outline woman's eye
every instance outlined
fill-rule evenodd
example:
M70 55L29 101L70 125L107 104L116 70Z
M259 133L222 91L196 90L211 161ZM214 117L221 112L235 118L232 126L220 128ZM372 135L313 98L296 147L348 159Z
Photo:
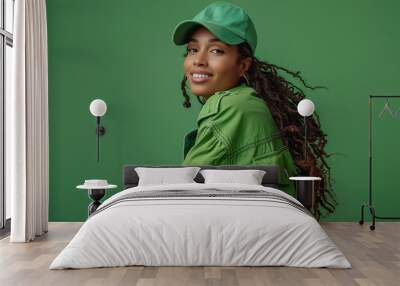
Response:
M218 49L214 49L211 51L217 54L221 54L224 53L223 50Z
M184 56L185 58L188 54L192 54L197 52L199 50L196 48L187 48L185 53ZM224 52L223 50L219 49L213 49L209 52L211 52L215 54L223 54Z
M184 54L182 55L185 57L192 52L193 48L186 48L186 50Z

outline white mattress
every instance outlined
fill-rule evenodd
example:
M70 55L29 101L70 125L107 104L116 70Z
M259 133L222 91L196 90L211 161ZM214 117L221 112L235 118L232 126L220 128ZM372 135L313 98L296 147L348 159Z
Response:
M105 208L112 201L131 192L162 190L203 190L208 187L223 190L263 190L283 196L298 203L294 198L276 189L261 186L224 184L183 184L137 187L125 190L106 200L100 207L105 209L89 218L71 241L50 265L50 269L103 267L135 265L158 266L278 266L351 268L350 263L313 217L290 205L261 199L231 198L160 198L134 201L123 201Z

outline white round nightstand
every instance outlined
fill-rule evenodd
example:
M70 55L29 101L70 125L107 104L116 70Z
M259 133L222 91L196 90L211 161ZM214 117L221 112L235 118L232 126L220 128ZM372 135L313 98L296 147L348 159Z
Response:
M320 177L304 176L294 176L296 177L292 177L288 178L291 180L298 181L314 181L321 180L321 178Z
M85 182L83 185L79 185L75 188L80 189L85 189L88 191L88 195L93 201L88 207L88 216L90 216L101 204L100 200L104 197L105 193L106 190L116 188L117 186L118 185L114 185L108 184L107 180L103 180L94 179L90 180L85 180Z
M296 187L296 199L297 199L307 208L314 214L315 199L315 181L320 181L321 179L320 177L306 176L297 176L293 177L288 178L293 181L295 181Z

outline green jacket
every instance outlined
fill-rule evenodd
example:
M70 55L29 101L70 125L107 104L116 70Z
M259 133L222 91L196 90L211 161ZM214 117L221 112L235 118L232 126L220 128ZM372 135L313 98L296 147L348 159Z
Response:
M183 165L278 165L280 169L279 183L282 190L294 196L294 184L287 178L296 174L296 168L288 148L283 143L279 131L264 100L256 96L254 89L243 84L228 90L217 92L209 98L203 106L197 118L198 129L191 131L185 136L184 155Z

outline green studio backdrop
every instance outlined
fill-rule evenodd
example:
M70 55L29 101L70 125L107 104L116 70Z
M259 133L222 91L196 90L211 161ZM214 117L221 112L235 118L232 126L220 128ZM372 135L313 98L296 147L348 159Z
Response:
M192 97L193 108L187 109L182 108L183 97L180 90L184 46L174 46L171 40L172 30L179 21L192 17L211 1L58 0L47 0L49 73L49 94L50 170L49 211L50 221L82 221L86 219L89 200L86 191L74 188L86 179L103 178L120 187L108 192L106 198L122 189L122 165L127 164L180 164L183 158L183 134L195 127L195 122L200 106ZM327 152L336 154L329 158L335 191L339 204L335 213L322 220L345 221L358 221L360 204L367 201L368 187L368 94L400 94L399 65L400 39L398 35L400 2L366 0L340 1L296 0L274 1L243 1L233 1L246 9L256 25L259 40L256 57L301 73L310 85L325 85L329 90L304 91L314 102L324 131L328 136ZM376 123L375 142L375 202L379 216L399 215L400 193L398 188L400 149L400 118L377 117L384 101L375 103L374 111ZM107 130L100 143L100 163L96 161L95 119L89 112L89 103L96 98L104 99L109 109L101 121ZM400 107L400 100L391 102L394 108Z

